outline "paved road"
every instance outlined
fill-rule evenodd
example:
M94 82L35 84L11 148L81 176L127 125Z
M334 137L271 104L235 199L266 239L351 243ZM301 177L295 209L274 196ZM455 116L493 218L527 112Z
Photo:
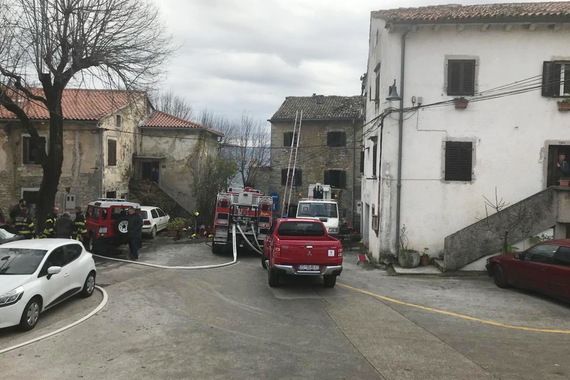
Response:
M89 379L226 378L409 379L564 379L570 377L570 335L540 334L493 327L387 302L338 286L334 289L324 289L317 279L289 279L283 287L274 290L267 286L266 273L255 256L241 255L239 264L225 268L197 271L169 271L106 261L98 263L99 282L109 293L110 300L104 311L83 324L56 337L0 356L1 379L24 378L57 379L84 378ZM462 278L394 277L382 271L357 267L353 256L348 255L340 283L410 302L518 325L570 329L570 308L550 300L516 291L498 289L485 277ZM152 243L147 241L140 260L169 265L198 265L228 261L228 257L213 256L204 244L173 243L163 238ZM66 310L85 306L86 311L98 302L95 297L87 301L78 300L51 313L35 333L58 326L72 316ZM21 338L11 331L0 330L0 349Z

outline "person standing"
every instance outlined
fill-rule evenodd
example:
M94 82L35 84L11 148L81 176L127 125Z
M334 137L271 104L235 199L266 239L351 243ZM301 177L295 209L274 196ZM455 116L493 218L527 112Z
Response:
M45 223L45 227L43 232L41 235L42 238L51 238L55 237L55 225L58 218L59 210L57 207L53 207L51 214L49 215L48 216Z
M19 208L17 213L14 219L14 229L17 234L22 236L27 239L33 239L35 236L35 225L33 221L29 215L27 208L23 207L24 208Z
M129 207L127 219L128 223L128 233L130 256L130 260L138 260L138 250L142 243L142 232L143 220L141 216L134 207Z
M84 239L87 232L86 225L86 221L85 216L82 211L80 207L76 207L76 213L74 223L74 238L80 242L84 242Z
M74 226L70 216L68 213L64 213L60 218L58 218L55 224L55 238L63 238L68 239L72 238L74 230Z

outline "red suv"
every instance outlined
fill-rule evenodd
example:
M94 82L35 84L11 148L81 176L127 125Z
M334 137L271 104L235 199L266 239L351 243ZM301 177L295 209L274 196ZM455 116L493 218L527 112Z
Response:
M127 213L129 207L140 209L140 204L120 199L100 199L88 204L86 216L86 226L88 233L88 238L87 247L90 252L97 253L104 253L110 247L118 246L128 242L127 233L128 232Z

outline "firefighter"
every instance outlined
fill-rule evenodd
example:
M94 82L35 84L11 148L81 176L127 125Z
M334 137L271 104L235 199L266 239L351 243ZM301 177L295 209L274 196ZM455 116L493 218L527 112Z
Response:
M45 222L45 227L42 234L41 235L42 238L51 238L55 237L55 232L54 228L57 220L58 218L59 210L57 207L53 207L52 212L47 218Z
M74 239L75 239L81 242L84 242L84 238L87 232L86 225L86 221L85 216L82 212L81 207L76 207L76 213L74 223Z
M35 237L35 225L33 221L29 215L27 208L20 208L15 216L14 223L14 228L17 234L22 236L27 239L31 239Z

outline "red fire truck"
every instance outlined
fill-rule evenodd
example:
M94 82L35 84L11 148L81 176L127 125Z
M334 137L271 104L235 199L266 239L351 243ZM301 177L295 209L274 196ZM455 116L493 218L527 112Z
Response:
M217 194L216 208L214 220L214 236L212 244L212 252L218 254L231 249L232 243L232 226L236 225L236 239L238 247L243 247L246 245L256 251L260 251L266 236L271 226L272 218L273 200L271 196L266 196L258 190L248 187L243 188L228 188L227 192Z

